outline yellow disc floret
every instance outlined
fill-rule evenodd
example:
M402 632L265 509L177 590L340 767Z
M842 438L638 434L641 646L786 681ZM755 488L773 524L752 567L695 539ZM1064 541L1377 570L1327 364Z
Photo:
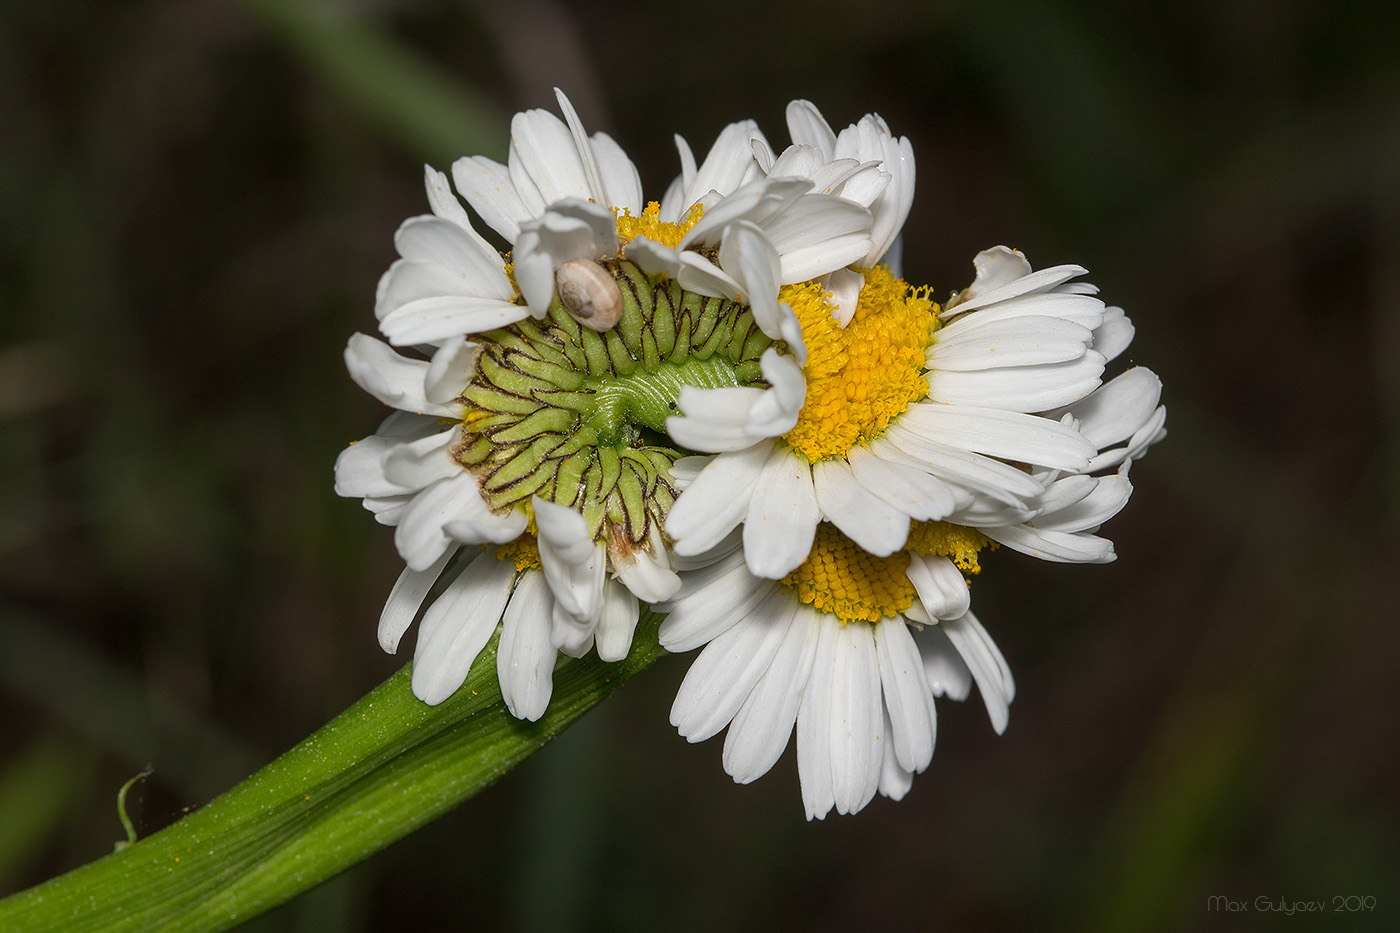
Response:
M913 289L882 266L867 271L854 316L843 330L832 318L828 295L816 281L786 286L780 290L780 300L791 305L800 323L809 356L803 370L807 381L807 396L796 426L783 439L812 463L828 457L845 456L853 447L878 437L893 418L927 393L927 382L923 374L925 355L937 323L938 305L927 297L927 289Z
M662 222L659 217L661 205L654 201L648 203L640 216L634 217L628 209L614 209L619 240L624 244L639 236L676 249L684 237L699 221L703 213L703 208L699 203L691 207L685 219L678 223Z
M988 546L994 549L998 546L977 529L940 521L912 523L908 540L905 547L907 551L926 557L941 556L947 557L966 575L980 573L979 551Z
M540 569L541 565L536 538L531 534L526 533L508 543L497 546L496 557L500 560L513 560L516 570L521 572L531 569Z
M792 587L801 602L836 616L841 620L875 622L884 617L898 614L909 608L915 597L915 588L906 575L910 560L907 553L898 552L888 557L876 557L863 550L828 522L818 526L813 547L804 563L782 580L782 584Z
M906 548L887 557L872 556L828 522L818 526L813 547L804 563L780 582L794 591L800 602L836 616L842 623L858 621L875 622L882 618L905 613L916 599L916 590L908 575L911 553L926 557L947 557L966 574L979 573L978 551L992 543L981 531L944 522L918 522L913 524Z

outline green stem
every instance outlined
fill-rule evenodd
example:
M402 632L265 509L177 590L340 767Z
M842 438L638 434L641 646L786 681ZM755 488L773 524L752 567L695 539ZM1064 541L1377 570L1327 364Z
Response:
M562 660L555 671L553 701L538 723L518 722L505 710L496 676L496 638L478 657L464 686L444 704L430 708L411 695L408 665L306 740L216 800L160 832L62 876L0 901L0 930L221 930L242 922L335 875L475 795L540 748L625 681L665 653L656 642L657 616L644 612L630 656L621 663L605 664L595 657Z

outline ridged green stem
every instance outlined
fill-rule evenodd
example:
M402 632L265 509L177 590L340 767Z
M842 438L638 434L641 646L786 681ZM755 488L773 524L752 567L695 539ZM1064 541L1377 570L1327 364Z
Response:
M0 931L219 930L239 924L335 875L475 795L547 743L621 684L665 653L656 641L657 616L645 612L628 659L609 665L595 658L563 659L554 672L554 699L538 723L519 722L505 710L496 676L496 637L477 659L464 686L445 703L431 708L412 696L408 665L306 740L216 800L160 832L69 873L0 901Z

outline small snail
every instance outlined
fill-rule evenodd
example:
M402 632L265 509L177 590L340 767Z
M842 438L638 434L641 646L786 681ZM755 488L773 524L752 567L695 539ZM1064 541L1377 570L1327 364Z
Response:
M565 262L557 268L555 276L559 297L566 309L585 326L596 331L606 331L614 327L620 318L623 307L622 293L614 277L603 266L591 260L576 259Z

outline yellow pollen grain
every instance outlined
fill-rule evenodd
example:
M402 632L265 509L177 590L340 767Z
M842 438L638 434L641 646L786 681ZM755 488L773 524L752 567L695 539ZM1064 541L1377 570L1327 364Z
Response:
M619 241L624 245L640 235L670 248L678 248L682 238L700 221L704 208L699 204L692 206L684 220L678 223L662 222L659 217L661 205L653 200L647 204L640 216L633 216L629 209L613 209L616 217Z
M979 552L985 548L995 549L998 545L977 529L939 521L935 522L912 522L906 550L925 557L942 556L947 557L966 574L980 574Z
M538 548L535 537L527 533L508 543L497 546L496 557L500 560L513 560L517 571L521 572L531 569L540 569L541 565Z
M834 456L844 456L854 447L880 436L892 419L928 392L923 370L926 352L937 324L938 305L927 297L927 288L913 289L883 266L868 270L853 318L843 330L832 318L829 294L815 281L782 287L779 298L792 307L801 325L809 357L803 371L807 381L807 397L796 426L783 439L811 462Z
M908 578L909 555L901 551L887 557L876 557L866 552L828 522L818 526L814 545L806 561L780 582L793 589L801 602L838 617L843 622L854 621L877 622L883 617L896 615L908 609L915 598L915 588Z
M502 254L504 262L504 271L511 285L517 300L521 298L521 294L514 273L513 251L507 251Z

